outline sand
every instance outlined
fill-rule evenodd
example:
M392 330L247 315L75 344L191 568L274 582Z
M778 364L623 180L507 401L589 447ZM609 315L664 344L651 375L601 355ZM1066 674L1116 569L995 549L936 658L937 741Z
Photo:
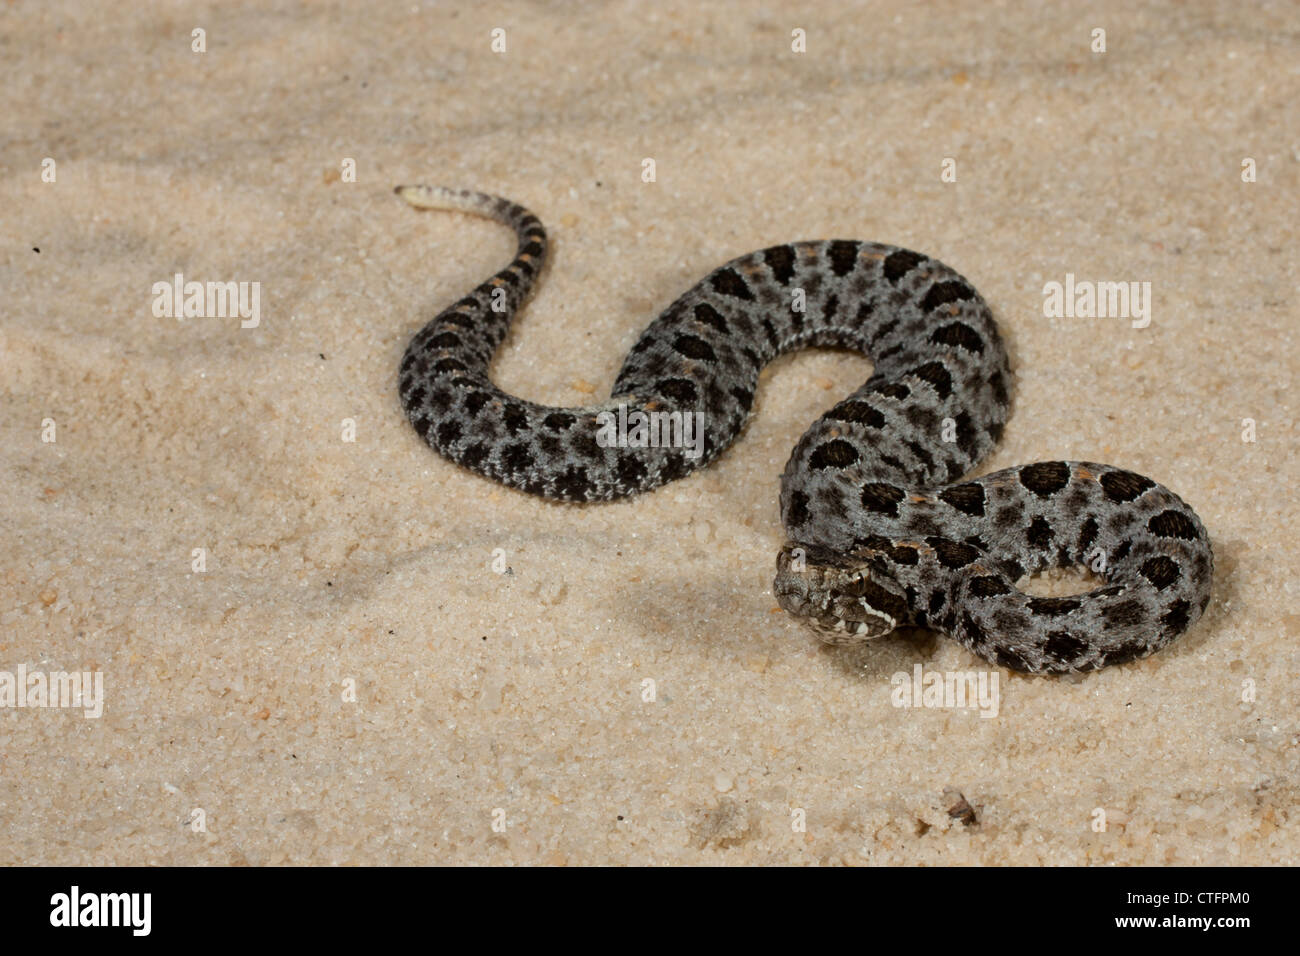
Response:
M0 862L82 864L762 863L925 864L1296 863L1300 841L1294 533L1296 323L1300 41L1287 3L1094 3L1086 15L1050 4L564 4L121 4L13 3L2 28L0 420L4 545L0 552L0 671L100 674L103 708L0 708ZM967 275L991 305L1012 351L1015 408L1000 446L980 471L1060 457L1109 461L1167 483L1197 509L1214 538L1215 597L1194 629L1154 658L1075 679L1015 676L926 631L833 650L777 609L772 590L780 468L806 425L869 374L865 358L826 351L787 356L769 368L743 439L709 469L636 500L581 508L534 500L447 464L421 443L398 407L395 371L406 342L431 316L507 260L513 237L488 221L409 209L391 193L402 182L443 183L505 194L538 212L555 240L552 264L494 367L501 386L534 400L575 405L604 395L641 327L707 270L750 249L797 238L858 237L923 249ZM1044 315L1044 284L1074 280L1151 283L1150 319ZM185 281L260 282L258 319L156 315L154 285ZM894 706L918 664L923 673L997 678L998 708Z

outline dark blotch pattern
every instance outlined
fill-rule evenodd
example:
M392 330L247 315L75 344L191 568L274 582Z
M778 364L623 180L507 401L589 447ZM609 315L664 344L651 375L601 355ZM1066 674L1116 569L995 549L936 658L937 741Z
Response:
M735 269L726 268L714 273L712 279L712 286L718 293L746 301L752 301L754 297L752 292L745 280Z
M1194 540L1197 536L1197 530L1195 524L1183 512L1172 510L1165 510L1150 518L1147 524L1148 529L1153 533L1161 537Z
M900 488L884 483L870 482L863 485L860 497L863 507L872 512L896 517L898 513L898 504L904 498L905 492Z
M1176 562L1167 556L1157 556L1146 561L1141 565L1140 572L1158 590L1163 590L1173 584L1179 577L1181 572Z
M764 261L771 271L775 279L782 285L787 285L793 279L795 272L796 255L794 249L787 245L769 248L764 253Z
M814 450L809 459L810 466L816 469L837 468L844 468L854 464L860 460L860 455L850 442L838 439L825 443Z
M1143 476L1131 472L1116 470L1103 475L1099 480L1106 495L1111 501L1119 503L1126 503L1134 500L1147 490L1155 486L1155 482Z
M965 514L973 516L983 516L985 512L985 504L986 498L983 486L978 483L968 483L948 487L938 495L939 500L943 501L955 509Z
M1064 489L1069 482L1070 470L1065 462L1055 461L1037 463L1020 468L1019 477L1022 486L1040 498L1048 498Z

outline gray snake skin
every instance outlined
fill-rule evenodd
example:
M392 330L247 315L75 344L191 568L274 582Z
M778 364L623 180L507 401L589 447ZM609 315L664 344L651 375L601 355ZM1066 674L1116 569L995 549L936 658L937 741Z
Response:
M1093 670L1152 654L1189 628L1209 604L1213 567L1211 544L1199 517L1176 494L1146 477L1102 463L1049 460L960 481L992 449L1002 433L1009 407L1007 355L989 309L967 280L934 259L902 248L854 240L796 242L753 252L726 263L687 291L648 326L624 362L608 401L585 407L546 407L504 393L489 381L490 361L545 263L547 239L539 219L517 204L481 193L408 185L396 192L417 208L460 209L513 227L520 246L513 262L429 322L410 342L400 367L400 400L418 434L441 455L484 476L534 495L573 502L614 499L653 489L708 463L735 440L750 413L761 367L784 352L808 346L847 346L873 359L869 381L824 414L799 440L784 471L779 505L788 540L778 555L774 592L780 605L834 644L877 638L904 624L938 629L989 662L1019 671L1046 674ZM1069 597L1031 597L1015 587L1025 573L1084 564L1103 574L1105 587ZM695 421L697 442L646 443L646 434L609 442L613 422L646 421L655 415L670 439L684 436L679 420Z

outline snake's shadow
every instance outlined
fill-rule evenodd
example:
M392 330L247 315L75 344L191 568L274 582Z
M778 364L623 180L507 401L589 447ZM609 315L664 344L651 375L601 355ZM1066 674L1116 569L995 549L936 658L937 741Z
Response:
M774 660L800 651L800 645L813 648L834 669L862 683L874 684L900 671L909 672L917 662L929 666L945 644L938 632L916 627L901 628L883 638L857 645L833 646L822 643L813 630L779 608L769 586L762 593L747 585L761 569L738 576L721 566L705 562L685 561L672 566L658 566L643 570L638 586L639 598L635 606L626 608L619 625L642 636L647 644L686 640L706 644L699 654L738 657L764 653ZM738 613L723 612L711 617L702 616L701 608L725 609L738 608ZM972 667L982 664L971 655Z

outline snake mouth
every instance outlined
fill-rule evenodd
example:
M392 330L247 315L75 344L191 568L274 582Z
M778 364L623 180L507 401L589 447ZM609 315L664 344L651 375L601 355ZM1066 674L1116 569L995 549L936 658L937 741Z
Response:
M884 636L894 629L896 622L887 615L870 609L864 609L866 613L876 616L871 620L850 620L832 615L829 620L824 617L801 616L802 621L810 627L823 643L834 646L860 644Z

